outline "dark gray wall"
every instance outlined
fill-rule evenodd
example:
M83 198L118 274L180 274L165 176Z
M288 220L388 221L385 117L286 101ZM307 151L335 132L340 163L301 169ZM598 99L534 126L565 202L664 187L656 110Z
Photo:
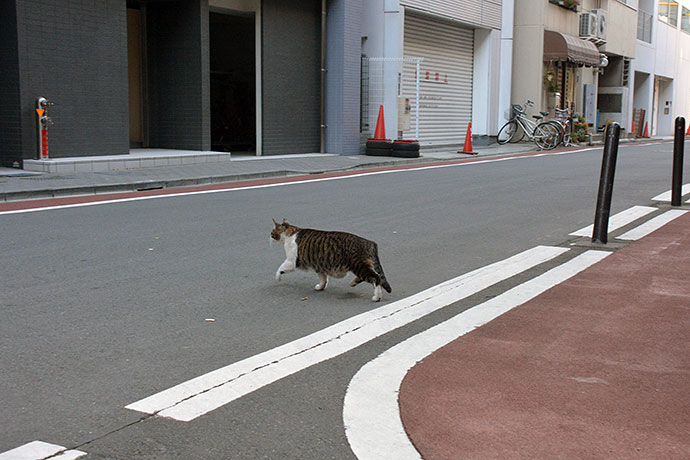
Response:
M264 0L262 4L262 110L263 154L314 153L320 150L320 68L321 2L317 0Z
M361 24L362 0L330 0L328 4L327 26L326 93L326 152L353 155L360 153L360 92L361 42Z
M19 91L19 67L17 49L17 42L16 5L14 0L2 0L0 4L0 145L0 165L7 167L22 167L21 142L20 104Z
M150 147L199 150L210 150L210 100L208 18L208 0L179 0L166 2L151 2L146 8L146 33L148 61L146 67L148 85L147 116L149 143Z
M81 0L44 1L36 0L21 0L16 3L18 57L19 66L21 129L21 156L25 159L36 158L36 124L35 100L39 95L55 101L49 113L55 124L49 131L50 153L51 158L60 157L127 153L129 148L128 131L128 103L126 21L125 1L119 0L102 0L98 2L85 2Z

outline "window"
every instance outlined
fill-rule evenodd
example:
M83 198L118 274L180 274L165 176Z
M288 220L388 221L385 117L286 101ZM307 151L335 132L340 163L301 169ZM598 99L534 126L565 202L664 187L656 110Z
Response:
M681 28L684 32L690 33L690 9L683 7L682 6Z
M638 12L638 19L637 38L650 44L652 40L652 31L653 15L640 9Z
M659 19L677 28L678 20L678 2L674 1L660 0L659 5Z

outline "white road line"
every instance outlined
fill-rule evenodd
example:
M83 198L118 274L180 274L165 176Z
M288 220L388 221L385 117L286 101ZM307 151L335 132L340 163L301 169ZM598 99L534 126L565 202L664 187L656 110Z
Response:
M401 382L409 370L425 357L459 337L483 325L515 307L526 302L608 256L610 252L598 251L587 251L579 256L495 298L474 307L444 322L406 340L386 351L360 369L349 384L344 401L343 418L348 441L355 455L361 460L378 460L384 458L393 458L397 460L422 459L407 436L400 417L398 395Z
M353 349L375 338L400 327L506 279L554 258L566 252L566 248L539 246L504 260L473 271L406 298L353 317L307 336L203 375L126 406L129 409L170 418L181 421L190 421L273 382Z
M688 211L676 209L672 209L627 232L622 235L617 237L617 239L628 240L637 240L649 234L675 219L686 213Z
M633 207L614 215L610 217L608 229L611 232L623 227L648 214L657 210L658 208L642 206L633 206ZM570 234L570 235L575 236L591 237L593 233L593 225L590 225Z
M242 191L265 188L314 183L335 180L349 179L375 175L410 172L455 167L478 165L482 164L514 160L521 160L544 156L556 156L584 152L594 149L588 148L578 150L554 153L489 159L481 159L476 161L461 163L445 164L405 169L400 169L368 172L343 176L311 179L299 181L285 182L241 187L196 191L175 193L159 195L134 197L128 198L61 205L36 208L5 211L0 211L0 215L20 214L43 211L59 210L73 208L147 200L217 193Z
M670 190L656 196L652 198L653 201L670 202L671 202L672 196L672 191ZM681 193L682 196L686 195L690 193L690 184L686 184L682 186Z
M0 454L0 460L43 460L49 458L52 460L73 460L87 454L77 450L67 450L65 447L40 441L34 441Z

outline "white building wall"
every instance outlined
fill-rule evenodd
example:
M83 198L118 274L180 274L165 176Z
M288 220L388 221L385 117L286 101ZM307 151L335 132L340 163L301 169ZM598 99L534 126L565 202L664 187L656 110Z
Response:
M362 51L368 58L402 58L403 13L398 0L367 0L362 2L363 12L362 34L365 38ZM381 82L383 94L385 133L388 138L395 138L398 129L397 122L397 93L398 75L401 70L400 64L392 61L387 61L375 65L382 68ZM370 117L369 122L373 133L377 120ZM378 107L373 107L369 113L378 114ZM370 64L370 71L380 71ZM370 91L378 90L370 87Z
M502 5L502 17L501 34L500 57L499 91L497 128L499 129L510 118L512 76L513 63L514 11L514 1L504 1Z
M659 76L670 78L674 77L675 68L676 62L675 62L678 52L677 48L679 36L679 31L671 26L657 19L656 23L657 27L656 44L655 73Z
M637 39L636 57L632 64L635 75L633 109L645 109L650 134L658 136L671 136L674 132L675 118L681 116L686 118L686 127L690 117L690 34L682 31L680 27L683 7L690 9L690 0L679 0L678 25L672 26L658 19L658 1L654 0L653 5L652 44Z

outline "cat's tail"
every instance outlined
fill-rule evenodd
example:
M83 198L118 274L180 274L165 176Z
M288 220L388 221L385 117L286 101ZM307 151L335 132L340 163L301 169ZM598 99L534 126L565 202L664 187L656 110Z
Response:
M387 281L384 274L381 279L382 284L380 285L389 293L393 292L392 291L392 289L390 285Z
M374 269L381 278L381 285L388 293L392 293L392 289L390 285L387 280L382 267L379 260L378 251L375 245L374 256Z

